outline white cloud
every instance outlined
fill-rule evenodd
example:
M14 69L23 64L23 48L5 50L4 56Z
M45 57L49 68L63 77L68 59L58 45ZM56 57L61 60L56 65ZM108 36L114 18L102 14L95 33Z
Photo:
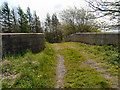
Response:
M55 12L58 12L69 7L73 7L75 6L79 8L81 7L85 7L86 6L86 2L83 0L0 0L1 5L3 3L1 2L7 1L10 7L18 7L18 4L26 13L26 8L29 6L32 12L35 10L36 10L37 14L37 15L41 18L39 19L43 21L46 17L46 14L49 13L51 14Z
M63 6L60 4L58 4L53 7L55 8L61 8Z

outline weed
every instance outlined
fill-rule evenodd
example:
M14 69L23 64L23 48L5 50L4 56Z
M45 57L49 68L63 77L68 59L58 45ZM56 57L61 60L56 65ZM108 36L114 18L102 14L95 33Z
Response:
M64 78L64 87L67 88L106 88L110 87L109 83L107 83L105 78L103 77L97 72L93 69L91 68L87 65L83 67L80 66L84 63L83 62L87 61L86 60L85 57L84 57L76 50L71 48L67 49L69 48L65 48L61 50L60 49L60 53L64 56L65 62L65 64L67 71Z
M50 88L54 87L55 79L54 81L55 73L57 72L54 72L56 68L56 54L54 50L53 50L51 45L48 43L46 43L46 49L43 51L39 53L36 53L36 54L29 51L21 55L17 56L13 55L4 57L3 62L2 68L2 72L4 77L9 77L7 76L19 74L21 75L15 79L13 82L11 78L6 78L1 81L5 83L2 83L2 87L5 88Z

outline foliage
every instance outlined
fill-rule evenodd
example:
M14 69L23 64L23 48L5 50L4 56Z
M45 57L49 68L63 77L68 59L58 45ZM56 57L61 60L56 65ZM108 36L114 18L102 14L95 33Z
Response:
M20 32L30 32L26 30L29 28L27 27L29 27L27 19L27 15L25 14L21 8L22 7L18 7L18 13L19 17L18 21L20 29Z
M119 50L118 46L108 45L104 45L100 46L96 45L89 45L78 43L79 44L74 44L76 45L80 48L77 49L80 51L84 50L84 52L88 54L89 57L90 55L91 59L93 58L101 60L103 62L105 62L112 65L116 67L117 66L119 65Z
M71 8L64 10L60 13L61 18L63 23L62 22L64 32L65 34L65 36L71 34L78 32L89 32L97 30L99 28L97 24L94 20L94 15L92 13L88 13L86 10L82 9L78 9L75 7L76 8Z
M55 73L57 72L53 72L56 70L56 56L55 52L52 48L50 44L46 43L46 49L43 51L39 53L34 54L31 52L30 51L26 53L22 56L20 55L16 57L15 56L5 57L3 60L2 69L2 73L4 77L3 78L2 84L2 88L52 88L54 87L55 79L54 81ZM9 78L6 78L7 77Z
M29 33L33 32L38 33L43 32L42 28L41 27L41 23L39 19L39 18L35 12L33 16L32 15L29 7L27 7L27 11L25 14L21 7L18 7L17 10L15 9L10 10L10 9L7 2L4 2L2 6L2 9L0 10L1 12L0 16L2 28L2 32L4 33L8 32L6 33L18 33L16 32L25 33Z
M18 26L16 17L15 10L13 9L11 10L12 20L12 30L10 31L15 32L19 32L19 26Z
M2 23L3 21L2 26L4 26L3 31L6 32L11 32L12 24L12 19L10 11L10 7L9 9L8 4L7 2L4 2L2 6L1 15L2 13Z
M105 45L101 46L97 46L97 45L93 47L90 47L92 48L87 51L90 53L95 53L93 54L97 56L98 53L100 53L103 60L103 61L106 60L104 61L115 66L118 66L119 65L118 61L119 61L118 49L119 51L118 47L114 46L110 45L112 46Z
M59 53L64 56L64 61L65 59L64 65L65 63L65 69L67 69L63 80L64 82L64 88L108 88L112 87L109 85L111 84L107 82L107 79L106 79L99 74L96 70L85 64L86 60L87 62L86 58L87 57L85 57L79 52L77 47L74 46L74 48L69 48L71 47L75 44L67 43L63 43L58 45L63 48L59 50ZM79 45L79 43L76 43L76 45ZM85 46L84 44L83 47Z
M40 33L44 32L43 31L41 27L41 22L40 24L39 18L36 13L37 12L34 12L33 19L33 32Z
M114 86L114 83L111 83L109 79L104 78L101 74L110 74L110 76L114 76L118 75L118 68L119 70L118 64L119 66L118 59L118 47L114 46L107 46L109 45L100 46L94 45L96 46L79 43L74 43L68 42L66 43L58 43L52 44L46 43L46 49L43 51L39 53L33 54L32 52L28 51L28 52L21 55L21 54L17 56L10 56L3 58L2 65L2 71L3 77L2 84L3 88L53 88L55 84L56 66L57 63L56 58L56 54L60 54L60 55L64 56L64 62L66 71L63 79L64 83L64 88L112 88L117 86ZM87 59L93 59L97 62L102 64L94 64L96 65L106 70L107 71L98 71L92 68L91 67L90 65L86 65ZM60 47L62 48L56 52L57 51L54 51L53 47L57 47L55 46Z
M28 28L31 32L32 30L33 18L29 7L28 6L26 11L28 11L26 13L27 19L29 26L29 28Z
M60 27L59 29L60 24L56 14L53 14L52 17L52 19L48 13L47 16L45 23L45 37L47 41L51 43L58 42L62 40L62 32Z
M118 80L117 78L119 67L118 56L119 54L117 50L118 50L118 47L114 46L105 45L103 46L91 45L80 43L66 42L64 43L59 43L53 44L54 46L61 47L61 48L62 49L58 50L59 54L60 54L65 57L64 58L65 62L64 61L66 71L63 80L64 84L64 88L108 88L113 87L111 88L116 88L118 84L116 81ZM109 76L111 77L107 78L103 75L111 75ZM90 61L90 65L89 65L85 63L89 61ZM102 70L100 71L96 70L96 68L98 68ZM107 56L108 53L111 53L111 55Z
M119 30L120 26L120 1L119 0L109 1L105 0L107 1L99 0L86 0L84 1L88 2L89 5L92 10L89 12L92 12L96 14L96 18L105 17L106 16L110 16L111 17L110 20L112 20L114 24L114 25L111 26L114 27L118 27ZM117 21L117 22L113 20L116 19Z
M71 8L64 10L60 13L60 16L62 20L62 22L61 24L56 14L53 14L51 17L48 13L45 22L44 28L41 27L41 23L38 16L37 15L35 10L32 16L32 14L29 7L27 7L26 13L24 12L20 6L16 9L14 9L10 10L10 9L7 2L5 2L5 4L4 2L1 10L0 10L2 14L1 15L2 26L3 32L7 32L10 33L10 32L14 33L18 32L23 33L43 33L43 29L45 34L46 40L47 41L52 43L55 42L61 42L63 38L63 36L65 36L78 32L96 32L98 28L99 28L98 23L95 22L94 19L95 16L91 13L89 13L85 10L83 8L81 9L76 8Z

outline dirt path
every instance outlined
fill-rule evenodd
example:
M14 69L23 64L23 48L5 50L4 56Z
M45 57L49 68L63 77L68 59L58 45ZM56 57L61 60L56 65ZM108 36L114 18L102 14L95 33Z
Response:
M87 62L85 62L85 64L91 66L89 67L93 68L99 72L106 72L107 70L108 69L104 69L100 67L103 63L99 62L101 63L99 63L92 59L88 59L90 58L84 53L82 54L85 58L86 56ZM116 85L114 86L118 86L118 76L117 75L115 76L111 75L108 71L107 73L101 73L102 76L110 80L111 81L112 81L113 86ZM69 48L77 48L75 47L69 46ZM118 88L120 87L116 87L114 88ZM80 53L81 53L81 52L80 51Z
M87 61L83 63L86 65L88 65L92 68L93 68L101 74L101 76L106 77L104 78L108 79L108 81L106 81L112 83L112 87L119 88L115 86L119 85L118 84L118 79L116 75L111 75L111 73L107 70L110 68L103 68L101 67L105 65L103 64L107 65L105 63L96 61L96 59L90 59L87 54L86 55L84 51L81 51L83 52L79 52L85 57L86 57ZM58 59L56 60L58 60L56 74L57 72L56 77L56 81L55 88L63 88L64 85L63 82L64 84L63 79L64 75L67 70L65 69L64 60L64 56L63 56L58 53L57 54ZM71 48L75 49L78 48L74 46L67 44L69 45L66 45L62 46L64 45L58 46L60 45L54 45L54 49L57 51L62 49L60 48Z
M56 78L56 82L57 80L55 87L56 88L63 88L63 78L66 71L64 63L64 59L63 58L65 57L61 56L63 55L57 54L58 58L57 61L58 59L56 74L57 72ZM55 49L58 50L62 48L58 47Z
M118 86L118 76L117 75L115 76L112 75L108 72L106 71L109 69L105 69L101 67L104 63L105 65L105 63L98 62L100 63L97 62L93 59L89 59L89 57L87 56L88 55L83 52L83 56L85 56L87 60L87 62L85 62L85 64L91 66L89 67L93 68L99 72L101 72L101 75L107 79L109 79L113 86L113 87L117 88L119 87L115 87ZM106 72L107 73L102 73L102 72ZM109 81L108 80L108 82L109 82ZM115 85L116 86L114 86L114 85Z
M98 67L102 65L102 63L98 63L96 62L92 59L88 59L87 62L84 63L88 65L92 68L93 68L98 71L103 72L107 71L107 70L100 67ZM106 74L101 74L102 76L108 79L113 82L113 86L114 84L118 85L118 78L115 78L119 76L115 75L117 76L111 76L110 73L104 73ZM116 88L118 88L117 86ZM96 65L97 65L97 66L96 67ZM117 79L117 80L116 81L116 79Z

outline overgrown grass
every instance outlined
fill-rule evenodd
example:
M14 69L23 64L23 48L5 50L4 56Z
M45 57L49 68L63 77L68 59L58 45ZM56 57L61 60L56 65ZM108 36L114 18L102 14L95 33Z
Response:
M59 51L62 56L63 54L65 62L65 66L67 70L67 71L64 78L64 88L109 88L111 87L109 83L105 81L107 81L107 79L106 79L99 74L96 70L85 64L84 63L86 60L86 58L79 53L76 49L72 48L63 48L63 49Z
M46 49L43 51L39 53L34 54L31 52L30 51L25 54L22 56L20 55L16 57L16 56L5 57L3 60L2 65L2 71L3 77L2 84L2 88L50 88L54 87L55 81L55 77L54 79L56 72L55 73L56 67L56 62L57 64L55 57L56 59L56 53L53 48L52 50L51 44L47 43L46 44Z
M63 55L64 57L65 62L64 63L67 70L64 77L64 88L112 88L117 86L115 84L110 82L111 81L107 79L101 74L109 74L114 76L118 75L119 63L119 58L118 47L116 46L110 46L106 45L100 46L94 45L90 45L79 43L75 43L67 42L69 43L63 42L65 43L60 43L52 44L46 43L46 49L43 51L39 53L33 53L29 51L26 53L15 55L8 56L3 59L2 66L2 71L3 77L2 84L3 88L54 88L56 81L55 82L56 68L57 61L56 53ZM95 64L96 63L100 63L97 67L105 69L105 71L98 71L93 68L92 67L84 63L89 59L93 59ZM53 48L55 47L62 47L56 52ZM116 76L115 78L114 82L115 80L116 82Z
M104 62L105 62L112 65L116 67L118 67L118 66L120 62L119 57L120 59L119 54L119 50L118 46L108 45L104 45L100 46L96 45L90 45L79 43L70 43L68 44L73 45L78 48L79 51L83 51L91 58L96 58L103 61Z
M110 79L106 82L109 82L113 88L116 88L118 84L118 70L120 70L120 69L119 65L120 67L119 60L120 62L119 57L119 48L117 46L107 45L100 46L96 45L92 45L80 43L76 43L68 42L63 44L68 46L68 48L73 48L79 52L77 53L79 53L83 56L89 61L89 60L91 61L92 59L92 63L95 63L91 66L96 67L97 67L104 70L105 71L96 71L100 74L105 77L103 74L110 76L111 77L107 79Z

